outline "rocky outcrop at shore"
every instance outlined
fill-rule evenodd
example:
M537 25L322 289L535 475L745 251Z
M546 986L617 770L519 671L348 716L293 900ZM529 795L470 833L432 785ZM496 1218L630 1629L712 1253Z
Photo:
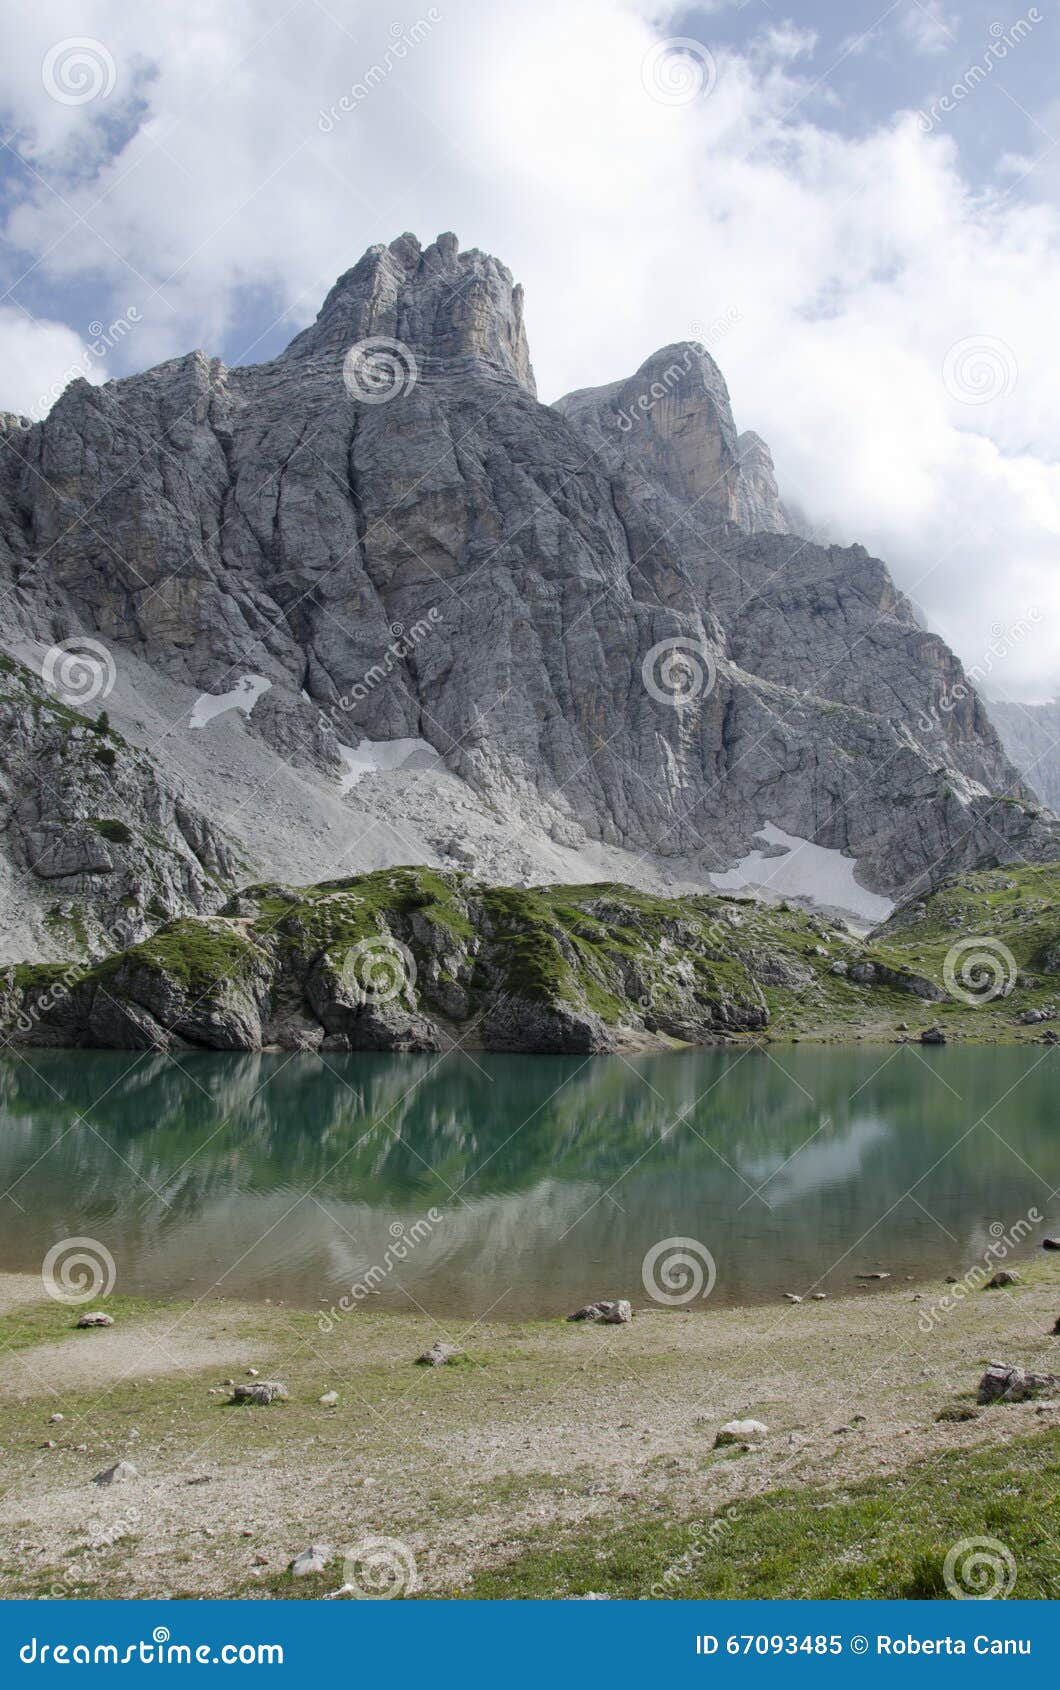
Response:
M442 1051L456 1045L497 1051L587 1053L693 1044L829 1022L847 1032L905 1014L930 1001L934 1022L920 1037L946 1042L934 1021L949 1012L981 1017L971 1036L997 1036L998 1022L1026 1033L1027 1001L1055 1013L1060 870L1019 869L957 878L928 900L907 906L865 941L842 924L799 909L704 895L668 900L612 884L534 888L496 887L463 874L407 867L301 888L266 883L239 892L216 915L168 922L151 937L95 964L27 964L0 972L0 1031L27 1044L149 1049ZM996 971L984 979L984 948Z

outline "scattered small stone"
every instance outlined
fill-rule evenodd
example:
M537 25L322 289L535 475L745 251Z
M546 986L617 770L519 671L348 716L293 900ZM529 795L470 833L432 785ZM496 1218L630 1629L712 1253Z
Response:
M856 1413L851 1418L851 1424L854 1425L866 1423L867 1418L864 1414Z
M53 1424L64 1422L64 1415L60 1412L52 1414L49 1418L49 1422Z
M252 1566L263 1567L269 1564L268 1559L265 1555L258 1553L253 1558Z
M53 1449L57 1447L57 1444L55 1440L46 1440L41 1447L47 1449Z
M1058 1316L1052 1330L1054 1335L1060 1335L1060 1316Z
M139 1477L138 1469L131 1463L123 1460L96 1475L92 1481L96 1485L105 1486L127 1482Z
M801 1296L797 1294L789 1292L783 1294L785 1301L794 1304L800 1304L803 1300Z
M852 1426L845 1424L834 1429L834 1435L839 1435L846 1434L852 1431Z
M278 1381L268 1381L262 1380L249 1385L240 1384L235 1386L230 1399L231 1403L252 1403L264 1406L278 1400L287 1400L288 1394L285 1385Z
M945 1045L947 1041L946 1035L938 1026L924 1029L920 1036L920 1042L924 1045Z
M950 1284L955 1284L959 1282L958 1276L954 1274L946 1275L945 1283Z
M221 1383L226 1387L230 1388L234 1386L235 1382L233 1378L227 1378Z
M184 1481L187 1486L197 1486L212 1482L212 1475L206 1474L189 1477Z
M811 1300L827 1300L827 1296L828 1294L822 1291L811 1293Z
M1060 1411L1060 1402L1054 1401L1047 1401L1036 1406L1036 1414L1041 1415Z
M999 1269L987 1284L987 1289L998 1289L1022 1283L1020 1274L1015 1269Z
M447 1365L450 1361L464 1353L454 1346L444 1342L437 1341L415 1359L417 1365L436 1367Z
M1042 1240L1042 1248L1046 1250L1053 1251L1060 1250L1060 1238L1051 1237L1047 1237Z
M339 1399L337 1391L332 1390L323 1394L319 1399L319 1403L323 1406L331 1407L336 1405Z
M905 1033L909 1031L909 1024L903 1021L902 1021L897 1024L896 1031Z
M946 1407L936 1415L936 1421L942 1423L962 1423L980 1418L980 1411L976 1408L966 1405Z
M251 1378L255 1378L259 1377L259 1370L255 1368L251 1367L246 1370L246 1375Z
M722 1447L733 1444L761 1438L769 1434L765 1423L752 1419L730 1421L721 1427L715 1436L714 1447Z
M323 1572L334 1551L330 1545L310 1545L307 1549L299 1554L289 1565L289 1571L295 1578Z
M76 1327L80 1329L113 1326L114 1320L112 1316L103 1312L96 1311L82 1314L76 1322Z
M855 1275L855 1279L866 1281L881 1281L889 1279L891 1276L890 1272L883 1271L864 1272Z
M611 1301L601 1300L585 1305L567 1317L569 1322L586 1321L607 1324L621 1324L630 1322L633 1317L631 1305L628 1300L622 1299Z

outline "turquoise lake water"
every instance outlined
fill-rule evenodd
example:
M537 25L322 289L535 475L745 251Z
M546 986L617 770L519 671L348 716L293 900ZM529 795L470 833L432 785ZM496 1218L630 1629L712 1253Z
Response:
M45 1252L62 1238L91 1237L112 1256L119 1292L271 1298L322 1308L359 1284L358 1303L465 1317L558 1315L595 1296L626 1296L644 1304L643 1261L659 1243L691 1238L715 1264L710 1305L776 1299L783 1291L847 1293L860 1272L922 1277L963 1271L1033 1208L1040 1214L1015 1255L1031 1253L1044 1231L1060 1232L1057 1050L1047 1049L774 1046L767 1050L722 1048L633 1058L223 1055L29 1051L0 1060L0 1267L38 1273Z

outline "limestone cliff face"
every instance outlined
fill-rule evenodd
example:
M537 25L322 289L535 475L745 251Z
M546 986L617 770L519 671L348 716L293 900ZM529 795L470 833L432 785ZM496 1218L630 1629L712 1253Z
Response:
M188 911L204 914L218 907L239 870L239 860L221 826L205 815L179 778L173 779L158 759L131 746L97 713L94 720L58 702L33 672L6 659L0 662L0 813L3 823L3 895L0 899L0 954L22 954L25 912L35 904L43 914L44 948L57 956L100 955L143 938L165 920Z
M772 459L764 440L752 432L737 435L726 383L714 359L695 341L669 345L647 359L630 379L599 388L580 390L558 400L553 408L597 443L598 449L616 451L628 474L639 473L667 489L676 499L687 505L704 506L749 531L788 532L791 525L780 501Z
M408 236L371 251L335 284L316 321L270 364L230 370L199 351L102 388L74 381L42 424L9 417L0 429L0 569L11 631L44 644L82 633L193 688L221 693L245 670L270 680L269 708L247 726L295 761L322 713L338 741L422 739L504 824L690 863L698 875L730 866L765 822L856 856L868 884L894 890L970 864L1056 850L951 651L921 627L882 563L857 548L826 547L789 534L764 443L736 431L723 378L710 357L691 344L665 348L628 380L544 406L536 401L518 288L502 264L443 235L428 248ZM357 362L377 338L400 343L379 361ZM179 759L179 740L168 734L157 755Z

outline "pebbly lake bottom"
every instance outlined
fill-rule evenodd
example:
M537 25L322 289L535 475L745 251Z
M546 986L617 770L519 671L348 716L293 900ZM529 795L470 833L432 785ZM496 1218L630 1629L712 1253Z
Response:
M1001 1047L713 1047L645 1057L404 1056L26 1051L0 1059L0 1269L39 1273L47 1253L78 1239L117 1291L148 1296L268 1299L323 1309L337 1302L491 1321L557 1315L599 1296L698 1308L775 1300L785 1292L847 1294L869 1273L923 1279L964 1272L991 1249L1014 1261L1060 1227L1060 1140L1056 1118L1056 1049Z

